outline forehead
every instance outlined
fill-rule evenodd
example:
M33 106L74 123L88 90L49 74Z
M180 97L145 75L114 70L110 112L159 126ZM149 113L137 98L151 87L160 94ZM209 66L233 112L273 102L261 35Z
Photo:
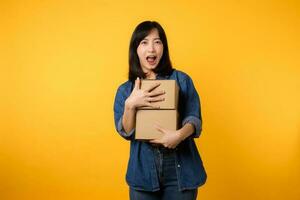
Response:
M152 29L149 33L144 39L160 39L159 34L157 29Z

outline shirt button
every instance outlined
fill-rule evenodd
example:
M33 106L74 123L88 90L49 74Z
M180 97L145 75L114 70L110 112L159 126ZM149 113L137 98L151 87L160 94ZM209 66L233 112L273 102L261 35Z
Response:
M180 168L180 165L178 163L177 167Z

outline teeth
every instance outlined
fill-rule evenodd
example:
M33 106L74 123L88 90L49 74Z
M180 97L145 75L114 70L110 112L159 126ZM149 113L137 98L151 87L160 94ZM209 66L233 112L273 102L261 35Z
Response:
M150 59L156 59L156 56L147 56L146 59L152 58Z

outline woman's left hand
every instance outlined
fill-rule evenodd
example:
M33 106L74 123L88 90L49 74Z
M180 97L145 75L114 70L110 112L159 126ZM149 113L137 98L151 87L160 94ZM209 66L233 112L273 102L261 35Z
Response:
M182 138L180 132L177 130L172 130L166 129L156 124L155 127L155 128L163 134L159 139L156 139L150 140L150 143L162 144L165 147L173 149L177 147L177 146L182 140Z

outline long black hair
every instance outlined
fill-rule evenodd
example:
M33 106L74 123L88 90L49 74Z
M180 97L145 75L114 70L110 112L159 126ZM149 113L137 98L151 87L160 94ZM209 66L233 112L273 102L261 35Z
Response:
M134 81L137 77L144 78L146 77L146 75L141 68L139 58L137 53L137 49L140 43L153 29L157 29L161 42L162 40L163 48L163 54L158 65L153 71L158 74L163 75L170 75L173 70L173 68L170 60L167 39L165 32L161 25L158 22L154 21L145 21L141 23L135 28L135 29L132 35L129 47L129 72L128 77L130 81L134 82Z

